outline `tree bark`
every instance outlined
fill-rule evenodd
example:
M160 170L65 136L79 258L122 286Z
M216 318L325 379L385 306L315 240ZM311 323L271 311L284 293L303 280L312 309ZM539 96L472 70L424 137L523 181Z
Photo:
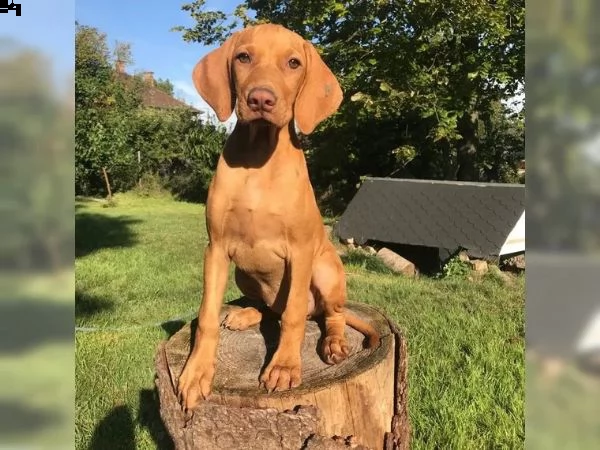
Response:
M102 171L103 175L107 190L107 197L108 201L111 201L112 199L112 193L110 184L106 169L105 167L102 167Z
M477 166L477 152L479 143L477 133L477 124L478 114L475 112L468 112L463 115L458 124L458 129L463 138L460 142L457 155L458 169L456 177L458 181L479 181Z
M269 394L257 385L260 372L274 352L278 339L278 321L266 319L260 325L245 331L221 330L213 392L210 399L200 404L188 418L184 415L175 394L178 378L188 356L195 323L186 325L167 342L161 343L157 353L156 366L161 415L177 449L219 449L238 448L264 450L271 449L321 449L356 448L408 450L410 434L407 404L407 363L406 342L397 327L373 308L353 303L349 309L354 314L370 322L381 334L381 345L375 349L363 349L364 336L347 326L346 333L350 350L350 357L340 365L329 366L319 358L317 349L321 339L321 328L313 321L308 321L302 350L303 382L299 388ZM233 306L225 305L222 312L222 319Z

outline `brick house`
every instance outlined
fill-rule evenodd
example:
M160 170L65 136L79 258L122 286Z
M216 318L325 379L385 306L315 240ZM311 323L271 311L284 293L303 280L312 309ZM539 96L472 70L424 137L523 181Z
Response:
M143 82L142 93L142 103L144 107L160 109L166 109L185 108L190 109L200 114L201 111L175 98L167 93L156 87L156 83L153 72L147 71L141 74ZM117 78L125 83L133 82L134 76L125 72L125 64L121 61L117 61L115 67Z

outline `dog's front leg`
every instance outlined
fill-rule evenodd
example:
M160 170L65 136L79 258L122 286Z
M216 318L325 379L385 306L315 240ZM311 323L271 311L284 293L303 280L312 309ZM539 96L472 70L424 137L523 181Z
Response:
M195 342L193 348L179 379L178 388L179 397L184 410L191 410L198 404L201 398L206 399L210 393L215 370L215 361L220 327L219 316L222 304L228 276L229 257L221 246L210 243L206 250L204 261L204 286L203 297L199 312L198 323L195 334Z
M286 274L289 278L289 291L287 301L281 319L281 333L277 349L272 359L259 379L268 391L275 391L285 390L299 386L301 382L301 348L304 336L308 310L308 299L312 269L311 253L306 251L297 251L292 253L287 262Z

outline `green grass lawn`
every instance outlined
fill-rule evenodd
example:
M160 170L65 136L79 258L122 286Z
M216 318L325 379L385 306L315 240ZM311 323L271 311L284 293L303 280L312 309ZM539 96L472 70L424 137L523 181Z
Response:
M138 449L169 448L169 441L158 415L153 380L153 360L157 344L195 315L201 298L203 251L207 241L203 206L172 201L168 198L142 198L127 194L116 197L117 206L106 208L96 201L78 201L76 215L76 321L81 330L76 333L76 447L100 449ZM407 337L409 350L409 405L413 431L412 448L461 449L522 448L524 436L524 278L516 276L509 284L494 271L479 280L470 281L461 275L439 279L422 277L414 280L388 273L366 257L354 257L347 260L349 299L375 305L396 321ZM240 294L231 279L225 301L237 299Z
M0 347L0 448L4 449L13 448L69 448L73 441L74 362L73 321L73 271L55 273L26 273L14 274L1 273L0 278L0 315L2 322L0 329L2 340Z

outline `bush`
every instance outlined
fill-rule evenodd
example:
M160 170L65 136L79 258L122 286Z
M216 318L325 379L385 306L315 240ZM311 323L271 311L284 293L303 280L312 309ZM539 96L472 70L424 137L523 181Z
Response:
M144 173L140 178L133 191L136 195L143 197L159 197L163 196L168 193L166 189L162 180L159 175L151 173Z
M469 264L467 262L463 261L457 256L449 260L444 266L440 277L444 278L461 280L466 278L471 272Z
M103 167L107 172L113 193L136 189L143 195L152 195L166 187L178 198L189 200L203 201L226 137L224 129L200 122L197 111L185 108L167 110L144 107L141 100L141 81L135 77L125 82L115 76L106 41L106 36L95 28L77 25L76 38L76 83L75 190L77 195L107 195L106 188L102 172ZM129 48L121 45L120 50Z

